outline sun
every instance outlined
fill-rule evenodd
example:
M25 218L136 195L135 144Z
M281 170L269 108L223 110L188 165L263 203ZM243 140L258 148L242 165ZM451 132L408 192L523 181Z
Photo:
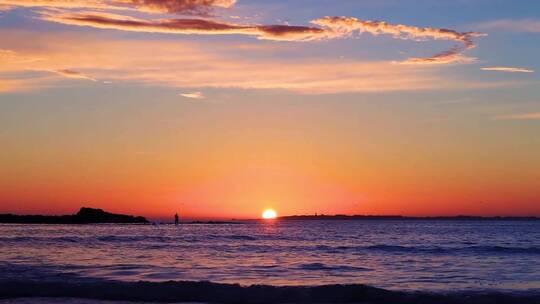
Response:
M273 219L277 218L277 214L275 210L271 209L266 209L262 214L262 218L265 219Z

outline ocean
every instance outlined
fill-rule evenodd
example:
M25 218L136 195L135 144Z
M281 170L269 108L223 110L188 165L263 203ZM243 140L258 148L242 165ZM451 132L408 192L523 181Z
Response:
M134 282L205 281L246 285L261 284L275 286L315 286L335 284L361 284L392 291L445 293L470 292L540 293L540 221L508 221L485 220L478 221L438 220L277 220L273 221L243 221L221 224L144 225L29 225L7 224L0 225L0 284L27 282L50 284L98 282L130 283Z

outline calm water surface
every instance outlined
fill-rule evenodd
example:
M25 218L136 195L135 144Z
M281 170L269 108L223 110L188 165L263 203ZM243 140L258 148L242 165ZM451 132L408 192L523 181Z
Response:
M159 226L117 225L0 225L0 280L30 279L35 280L59 280L110 279L127 281L206 280L218 282L249 284L260 283L276 285L316 285L336 283L358 283L397 290L460 290L479 289L502 290L540 290L540 221L287 221L265 222L252 221L236 224Z

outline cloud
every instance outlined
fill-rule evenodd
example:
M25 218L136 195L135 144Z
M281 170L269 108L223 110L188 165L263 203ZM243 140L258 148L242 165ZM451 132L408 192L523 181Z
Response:
M195 99L204 99L205 97L202 92L198 92L199 91L195 92L191 92L181 93L179 95L186 98Z
M9 69L10 66L17 66L29 64L42 60L42 58L38 57L24 55L9 49L2 49L0 44L0 73L4 69Z
M503 19L501 20L497 20L483 23L479 25L480 28L485 29L491 29L508 30L521 32L525 32L540 33L540 20L530 19L515 20L509 19Z
M146 12L189 14L208 16L208 11L215 7L229 8L235 5L236 0L6 0L6 5L37 7L53 7L61 10L47 10L41 11L41 19L61 24L137 32L181 34L216 35L242 35L253 36L263 40L286 41L311 41L349 37L357 33L369 33L376 36L381 35L389 35L393 38L418 41L433 40L445 40L458 42L459 45L430 57L412 57L402 62L406 64L431 64L470 63L477 59L463 55L464 51L475 48L474 38L485 36L487 34L476 32L460 32L450 29L427 27L419 27L401 24L393 24L383 21L362 20L352 17L335 17L328 16L310 21L314 26L242 24L217 20L188 18L164 19L145 19L112 13L111 10L136 10Z
M84 73L67 68L52 69L44 68L46 69L37 68L42 65L39 63L43 61L46 62L46 58L29 55L25 55L12 50L0 49L0 72L4 71L13 72L29 71L34 72L40 72L53 73L67 78L80 79L84 79L93 81L97 81L96 79Z
M507 115L497 116L493 118L496 120L540 120L540 112L532 112L530 113Z
M203 19L169 19L151 20L141 19L123 15L99 12L66 13L42 12L42 19L53 22L70 25L87 26L104 29L112 29L137 32L160 33L187 34L212 35L245 35L254 36L264 40L289 41L307 41L320 39L325 36L325 31L318 28L299 26L273 25L246 25Z
M80 72L68 69L61 69L59 70L55 70L54 72L67 78L82 79L83 79L94 81L98 81L94 78L92 78L92 77Z
M210 10L217 7L224 8L230 8L235 4L236 0L4 0L2 4L18 7L41 7L50 8L73 9L92 9L115 10L136 10L149 13L164 13L187 14L207 15Z
M0 49L0 58L3 62L4 61L12 60L18 57L17 53L11 50L5 49Z
M262 40L287 41L310 41L348 37L357 32L361 33L368 32L374 35L389 34L396 38L414 40L449 40L462 43L462 46L456 46L449 50L427 58L411 58L405 61L406 64L433 64L466 63L474 62L475 58L467 57L462 54L464 50L475 48L473 38L484 36L485 34L473 32L467 32L463 33L447 29L427 28L422 28L404 25L395 25L384 22L374 21L363 21L355 18L339 17L325 17L311 22L320 27L281 25L246 25L220 21L214 21L206 19L166 19L152 20L140 19L128 16L99 12L83 12L69 13L43 12L42 19L53 22L70 25L87 26L104 29L112 29L128 31L155 33L214 35L243 35L254 36Z
M27 89L67 85L61 77L50 77L50 71L63 71L63 76L86 76L100 81L127 84L169 87L183 89L198 88L245 89L265 90L270 89L285 90L301 94L326 94L350 92L375 92L462 89L500 85L496 82L480 83L440 76L435 69L425 69L412 65L401 65L388 61L360 61L356 59L278 58L265 56L252 58L240 55L238 50L230 42L202 41L169 41L161 39L120 40L105 36L88 34L83 36L71 33L58 33L53 36L15 30L0 30L0 45L9 60L0 60L0 75L23 74L28 82ZM47 80L40 78L30 84L30 79L44 76L43 71L49 71ZM260 49L265 44L256 43ZM30 46L26 41L33 41Z
M532 73L535 71L534 70L526 68L520 67L509 67L499 66L496 66L492 67L482 67L481 70L488 71L498 71L502 72L519 73Z
M0 4L0 12L11 10L13 7L8 5Z
M418 41L431 40L446 40L460 42L461 46L456 46L447 51L425 58L409 58L403 63L410 64L437 64L460 63L470 63L476 59L467 57L462 54L465 51L476 47L473 38L485 36L487 34L476 32L459 32L454 30L428 27L419 27L400 24L392 24L382 21L366 21L351 17L325 17L311 21L314 24L323 27L335 33L333 36L349 36L355 33L369 33L376 36L381 35L389 35L397 39L401 39Z
M326 27L338 32L345 34L351 34L357 31L361 33L369 33L376 36L382 34L392 35L394 38L416 40L430 39L441 40L450 40L462 42L469 48L474 47L472 37L480 37L486 35L482 33L472 32L458 32L453 30L425 27L418 27L399 24L392 24L382 21L365 21L352 17L326 17L314 20L311 22L317 25Z
M127 9L127 7L117 6L113 5L111 1L91 0L2 0L3 4L8 6L17 7L38 7L66 9L83 9L81 8L90 9Z
M4 79L0 78L0 93L5 93L21 91L28 88L25 83L26 82L10 79Z
M467 64L476 62L478 58L466 56L462 54L460 48L453 48L449 50L435 55L431 57L415 57L409 58L399 63L402 64L418 64L422 65L422 64L426 65L439 64L450 64L454 63Z
M206 15L209 9L214 7L229 8L233 6L236 2L236 0L127 0L130 4L140 8L144 8L148 11L174 13L187 13L191 14Z

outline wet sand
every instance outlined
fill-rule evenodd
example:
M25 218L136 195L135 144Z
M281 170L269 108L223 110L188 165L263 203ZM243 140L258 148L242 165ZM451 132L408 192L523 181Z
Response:
M105 301L85 299L69 298L19 298L13 299L0 300L0 304L135 304L133 303L142 304L156 304L156 302L137 302L115 301ZM173 304L205 304L200 302L178 302Z
M282 286L260 285L243 286L238 284L223 284L208 282L178 281L171 281L158 283L150 282L123 282L107 281L81 282L47 282L13 281L9 282L0 282L0 298L6 299L0 304L53 303L69 304L124 303L134 302L141 303L253 303L261 304L280 303L345 303L398 304L470 304L487 303L510 304L540 304L540 292L522 292L518 293L485 291L467 291L451 293L410 292L392 291L359 284L343 285L297 286Z

